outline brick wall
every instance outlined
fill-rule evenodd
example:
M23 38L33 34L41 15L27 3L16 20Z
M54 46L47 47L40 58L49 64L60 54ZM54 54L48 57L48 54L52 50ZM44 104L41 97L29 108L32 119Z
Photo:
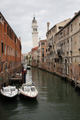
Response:
M2 14L0 12L0 73L5 73L4 77L5 81L3 82L6 82L6 75L5 71L7 70L10 75L8 76L12 77L11 76L15 71L16 70L17 70L19 66L20 68L21 62L21 42L16 35L10 26L7 22ZM7 79L8 81L8 78Z

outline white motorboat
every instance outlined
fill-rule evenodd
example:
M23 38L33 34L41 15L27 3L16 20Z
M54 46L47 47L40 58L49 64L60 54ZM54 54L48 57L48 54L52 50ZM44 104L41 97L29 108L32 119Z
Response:
M24 96L30 98L36 98L38 94L38 92L36 88L33 84L29 82L29 83L22 84L22 86L19 90L19 93Z
M2 89L0 91L2 96L6 97L7 98L12 98L16 97L18 93L18 88L17 90L16 86L8 86L6 87L2 87Z
M27 65L27 69L31 69L31 66L29 65Z

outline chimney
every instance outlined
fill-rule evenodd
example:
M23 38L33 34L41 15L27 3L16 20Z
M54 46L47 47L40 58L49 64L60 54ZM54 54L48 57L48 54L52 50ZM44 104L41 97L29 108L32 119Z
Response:
M74 15L75 17L77 14L77 12L75 12Z
M21 37L19 37L19 41L21 41Z
M21 37L19 37L19 41L21 42Z
M48 33L49 29L50 22L47 22L47 31Z

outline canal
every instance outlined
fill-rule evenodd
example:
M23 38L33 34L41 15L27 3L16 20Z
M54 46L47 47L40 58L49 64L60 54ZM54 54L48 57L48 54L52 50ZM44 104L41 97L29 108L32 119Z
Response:
M32 69L27 71L26 81L33 81L35 85L38 90L39 94L36 100L29 100L22 98L21 98L18 96L16 100L12 101L8 101L2 100L0 97L0 120L80 120L80 92L76 92L69 82L66 82L62 79L58 77L53 75L50 73L43 71L40 70L35 68L30 68ZM18 88L18 85L17 86Z

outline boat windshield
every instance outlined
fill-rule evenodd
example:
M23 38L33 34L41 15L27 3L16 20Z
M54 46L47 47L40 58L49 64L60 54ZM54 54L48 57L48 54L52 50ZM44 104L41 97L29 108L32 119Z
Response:
M14 89L16 88L11 88L11 90L10 88L11 92L16 90Z
M26 87L22 87L22 90L26 92L29 92L30 90L30 89Z
M35 91L35 88L33 87L32 86L31 91Z
M4 92L9 92L9 89L4 89Z
M31 90L29 88L25 88L24 91L29 92Z

